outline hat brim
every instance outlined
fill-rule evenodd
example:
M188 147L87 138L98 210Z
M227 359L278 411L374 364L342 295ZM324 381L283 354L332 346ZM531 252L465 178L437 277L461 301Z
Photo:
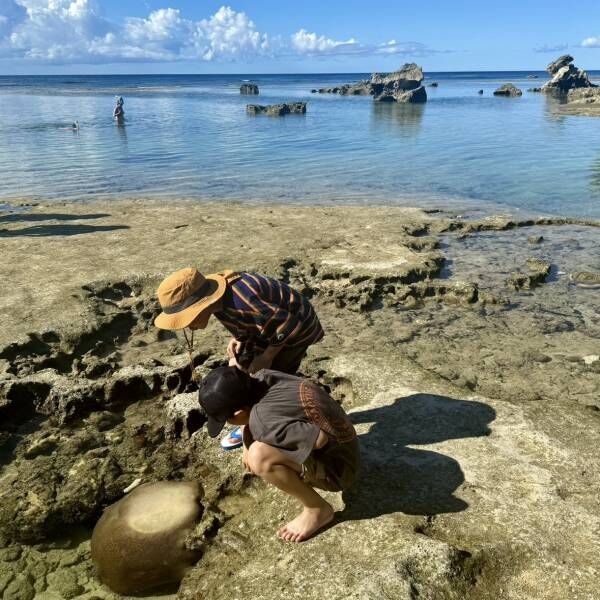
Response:
M188 326L204 311L220 299L224 294L226 287L226 281L224 277L218 274L205 275L205 280L211 284L207 295L202 298L197 302L182 310L173 314L168 314L161 312L154 321L155 326L161 329L172 330L182 329Z
M217 437L221 432L225 426L225 422L220 422L209 416L208 415L207 426L207 430L210 437L213 438Z

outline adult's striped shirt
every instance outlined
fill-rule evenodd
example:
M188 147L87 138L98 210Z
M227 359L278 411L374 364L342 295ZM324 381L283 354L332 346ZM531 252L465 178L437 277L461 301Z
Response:
M222 301L222 308L213 314L232 334L239 341L252 340L260 347L284 345L290 347L308 346L319 341L324 335L320 322L313 307L307 298L296 290L279 280L253 273L242 272L231 278Z

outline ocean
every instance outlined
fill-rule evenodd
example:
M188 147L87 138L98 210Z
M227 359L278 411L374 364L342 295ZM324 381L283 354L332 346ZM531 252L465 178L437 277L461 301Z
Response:
M415 205L443 207L455 204L503 210L600 218L600 118L560 115L558 100L525 91L547 80L546 72L475 72L471 73L428 73L425 83L438 82L438 88L427 87L429 101L423 106L373 103L372 98L311 94L311 89L332 86L367 78L369 74L233 75L0 76L0 200L78 200L149 197L281 202ZM277 118L246 115L246 103L268 104L295 100L308 101L307 114ZM508 81L524 90L521 98L495 98L492 91ZM125 123L119 127L111 117L116 94L124 97ZM259 84L260 96L240 96L238 87L245 79ZM72 122L78 121L80 130L73 130Z

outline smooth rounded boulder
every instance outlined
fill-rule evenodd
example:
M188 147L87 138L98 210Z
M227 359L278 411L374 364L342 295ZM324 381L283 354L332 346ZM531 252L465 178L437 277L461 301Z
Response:
M96 566L99 579L115 592L125 595L141 594L158 587L179 582L188 570L200 557L199 553L188 550L185 546L185 539L201 518L203 510L201 502L202 488L197 482L167 482L143 484L106 509L94 529L91 542L92 558Z

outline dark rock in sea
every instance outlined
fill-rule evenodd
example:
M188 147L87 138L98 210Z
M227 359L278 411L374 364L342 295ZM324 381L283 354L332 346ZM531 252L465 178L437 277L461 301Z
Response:
M261 114L266 114L270 116L282 116L288 114L306 114L306 102L295 102L293 103L286 103L271 105L252 105L254 104L247 105L246 109L248 114L256 115Z
M479 95L483 95L484 94L484 90L482 89L481 88L478 92Z
M259 93L259 89L257 85L249 83L245 83L241 85L240 90L240 94L245 95L258 95Z
M397 71L389 73L372 73L370 80L364 80L351 84L347 84L330 88L320 88L317 93L329 93L343 95L372 95L376 101L383 102L416 103L422 103L428 99L422 83L424 76L422 68L414 63L407 63ZM437 87L438 83L433 83L431 87ZM414 91L415 93L407 94Z
M515 97L518 97L522 95L522 91L514 86L513 84L509 83L503 85L493 92L495 96Z
M415 89L420 86L424 76L422 68L414 63L406 63L397 71L389 73L373 73L370 80L371 84L381 84L388 88L407 90Z
M548 65L547 71L553 78L542 87L542 92L547 93L565 93L572 89L581 88L589 88L594 87L585 71L573 65L574 58L569 55L564 55Z
M318 92L318 91L317 89L313 89L312 88L311 93L313 93L313 94Z
M433 82L429 84L429 87L433 87L435 88L439 86L439 84L437 82Z
M533 88L529 88L527 91L531 93L540 93L542 92L542 88L540 87L535 87Z

